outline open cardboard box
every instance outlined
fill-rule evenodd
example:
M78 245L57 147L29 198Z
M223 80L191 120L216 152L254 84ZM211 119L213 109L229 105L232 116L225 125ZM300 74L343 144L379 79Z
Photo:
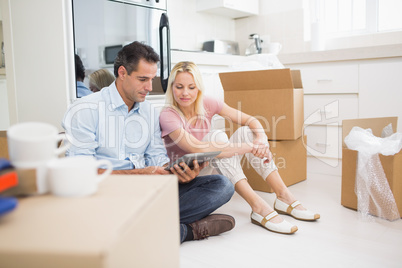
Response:
M302 136L304 113L303 91L302 86L300 71L287 69L276 69L270 70L219 73L224 92L224 99L227 104L232 107L257 118L263 126L270 140L295 140ZM230 125L226 121L226 129L231 135L239 127Z
M346 207L356 210L358 205L355 190L355 185L357 158L358 152L347 148L344 142L344 139L355 125L364 129L371 128L374 136L381 137L381 133L384 127L392 123L393 132L396 132L397 128L397 117L388 117L386 118L375 118L363 119L343 120L342 139L343 143L342 154L342 179L341 204ZM387 178L390 188L393 193L400 215L402 215L402 151L394 155L388 156L380 155L380 160ZM375 206L370 206L370 214L374 215L378 215Z
M307 137L305 136L293 141L269 141L271 151L273 155L273 159L284 182L288 186L306 180L307 174L307 153L305 145ZM271 187L263 180L251 166L246 157L243 157L242 162L243 170L251 187L255 190L272 193L273 191Z

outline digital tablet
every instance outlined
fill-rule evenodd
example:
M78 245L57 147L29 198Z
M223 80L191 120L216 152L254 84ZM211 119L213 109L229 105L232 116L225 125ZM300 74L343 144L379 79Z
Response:
M176 164L183 162L186 163L191 169L193 166L193 161L196 160L197 160L199 165L200 165L204 162L209 161L221 153L221 151L213 151L215 152L197 153L193 153L184 155L174 162L170 163L165 169L166 170L168 170Z

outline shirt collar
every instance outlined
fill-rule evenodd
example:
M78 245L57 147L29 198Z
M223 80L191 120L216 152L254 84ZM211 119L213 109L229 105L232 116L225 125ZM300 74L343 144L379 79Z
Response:
M128 108L117 89L116 84L115 82L109 86L110 90L110 95L112 107L113 110L115 110L121 107L123 107L128 110ZM140 113L140 111L141 103L136 102L134 105L133 109L129 112L136 112Z

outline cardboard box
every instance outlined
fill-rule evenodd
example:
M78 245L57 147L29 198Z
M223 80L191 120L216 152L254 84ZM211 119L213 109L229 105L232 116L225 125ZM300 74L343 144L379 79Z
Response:
M43 195L20 199L18 206L14 211L2 217L0 227L0 267L72 267L76 268L115 267L179 267L179 249L180 245L177 177L173 175L112 175L100 183L98 192L92 196L75 198L65 198L48 195Z
M343 143L342 154L342 179L341 200L341 204L346 207L357 210L358 204L355 192L355 183L358 152L347 148L344 142L344 139L355 125L364 129L371 128L375 136L380 137L383 128L392 122L393 130L396 133L397 125L397 117L388 117L386 118L376 118L347 120L343 120L342 139ZM387 178L390 188L393 193L400 215L402 215L402 151L392 156L388 156L380 155L380 160ZM374 215L378 215L374 206L370 205L370 214Z
M271 150L275 163L278 167L278 171L284 182L287 186L306 180L307 176L307 153L305 145L307 141L307 137L305 136L293 141L269 141ZM263 180L251 166L251 164L247 161L246 157L243 157L242 162L243 169L250 185L255 190L272 193L273 191L271 187Z
M295 140L302 136L304 117L304 111L303 92L300 71L287 69L275 69L273 70L252 71L221 73L219 74L224 91L224 95L225 103L232 107L257 118L264 127L269 139L274 140ZM230 135L239 127L227 122L226 129Z
M9 159L8 151L7 136L7 132L5 131L0 131L0 158L4 158Z

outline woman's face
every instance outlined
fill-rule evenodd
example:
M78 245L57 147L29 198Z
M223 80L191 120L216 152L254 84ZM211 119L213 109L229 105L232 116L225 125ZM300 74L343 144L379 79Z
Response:
M198 95L199 90L196 85L192 74L188 72L181 72L177 74L172 86L174 98L177 103L178 103L179 107L180 108L184 108L193 107Z

